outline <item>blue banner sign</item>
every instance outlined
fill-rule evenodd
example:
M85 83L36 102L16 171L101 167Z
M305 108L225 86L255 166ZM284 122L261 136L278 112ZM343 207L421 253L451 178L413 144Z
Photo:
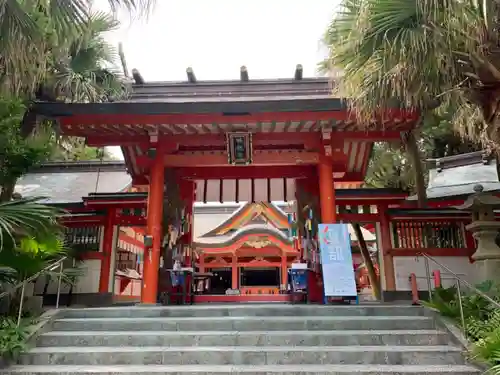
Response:
M357 296L356 284L351 251L350 237L347 224L319 224L318 232L321 261L322 266L323 280L325 297L345 297L349 296L353 297Z

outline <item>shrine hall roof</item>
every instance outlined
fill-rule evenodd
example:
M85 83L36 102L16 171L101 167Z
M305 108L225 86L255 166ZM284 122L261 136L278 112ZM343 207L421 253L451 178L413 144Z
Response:
M335 110L346 110L346 105L342 100L331 97L332 87L328 78L317 77L298 80L292 79L252 80L247 82L235 81L199 81L195 83L185 82L153 82L133 85L129 95L125 99L102 103L80 103L46 102L41 101L35 104L34 108L37 113L52 117L62 117L76 115L88 115L89 111L95 114L117 114L121 113L138 114L185 114L219 113L229 115L238 115L257 112L267 112Z
M131 185L131 179L126 170L125 164L122 161L96 162L59 162L47 163L31 171L27 174L21 177L16 184L15 191L23 197L45 197L44 203L70 203L79 202L90 193L115 192L121 192Z
M500 191L500 182L497 158L493 155L486 154L483 150L464 154L455 155L427 161L432 165L429 171L429 181L427 189L427 199L441 199L462 197L470 195L474 193L474 186L478 184L483 185L483 191L487 192ZM416 195L408 198L410 200L416 200Z
M214 247L218 247L231 244L233 243L243 236L254 234L262 235L268 234L277 238L286 244L291 245L292 243L291 239L284 233L268 224L250 224L228 234L208 237L202 236L197 238L193 246Z

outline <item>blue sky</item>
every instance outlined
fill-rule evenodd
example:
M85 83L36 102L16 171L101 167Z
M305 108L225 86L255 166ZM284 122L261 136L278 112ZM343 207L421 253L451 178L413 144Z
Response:
M247 66L250 78L281 78L292 77L296 65L300 63L304 68L304 76L316 76L316 64L325 56L325 50L321 46L320 39L334 13L339 0L157 0L157 4L149 18L133 19L123 13L117 15L122 23L120 29L106 36L112 44L123 43L129 70L137 67L146 81L177 80L186 80L186 67L192 66L198 80L211 79L239 79L239 68L243 65ZM96 8L106 9L107 0L95 0Z

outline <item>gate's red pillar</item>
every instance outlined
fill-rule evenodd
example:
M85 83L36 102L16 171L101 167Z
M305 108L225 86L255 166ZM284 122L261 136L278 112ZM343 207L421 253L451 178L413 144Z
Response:
M336 223L336 207L334 189L334 185L332 161L330 157L322 156L318 165L319 188L321 215L321 223L323 224Z
M102 256L100 273L99 286L99 293L108 293L109 291L111 260L113 246L114 228L114 222L115 210L110 208L107 212L106 220L104 228L103 241L102 252L103 252Z
M150 174L150 179L147 212L147 234L152 236L152 247L145 249L143 279L141 298L141 302L145 304L155 304L157 301L158 277L160 257L160 251L162 239L162 219L163 213L164 179L165 169L163 161L163 155L158 152L151 167Z
M321 216L321 224L329 224L336 223L336 207L334 189L332 158L324 155L320 158L318 166L319 192ZM321 271L314 274L315 282L309 281L310 285L309 290L310 290L310 294L309 298L318 302L322 301L324 304L323 296L324 296L322 275L321 277Z

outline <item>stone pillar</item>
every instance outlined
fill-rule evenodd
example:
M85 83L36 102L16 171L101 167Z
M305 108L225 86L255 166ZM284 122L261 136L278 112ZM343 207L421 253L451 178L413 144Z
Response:
M477 248L472 257L475 261L477 282L489 280L500 282L500 248L496 242L500 229L500 222L495 220L494 210L500 207L500 199L491 193L483 193L484 187L479 184L474 186L474 192L476 193L469 196L465 203L457 208L464 210L468 210L472 212L472 222L466 227L472 234L477 243Z
M478 282L489 280L500 281L500 249L496 242L500 229L500 222L492 221L474 221L466 227L472 234L477 243L477 248L471 259L475 260L474 264L476 268L476 274Z

